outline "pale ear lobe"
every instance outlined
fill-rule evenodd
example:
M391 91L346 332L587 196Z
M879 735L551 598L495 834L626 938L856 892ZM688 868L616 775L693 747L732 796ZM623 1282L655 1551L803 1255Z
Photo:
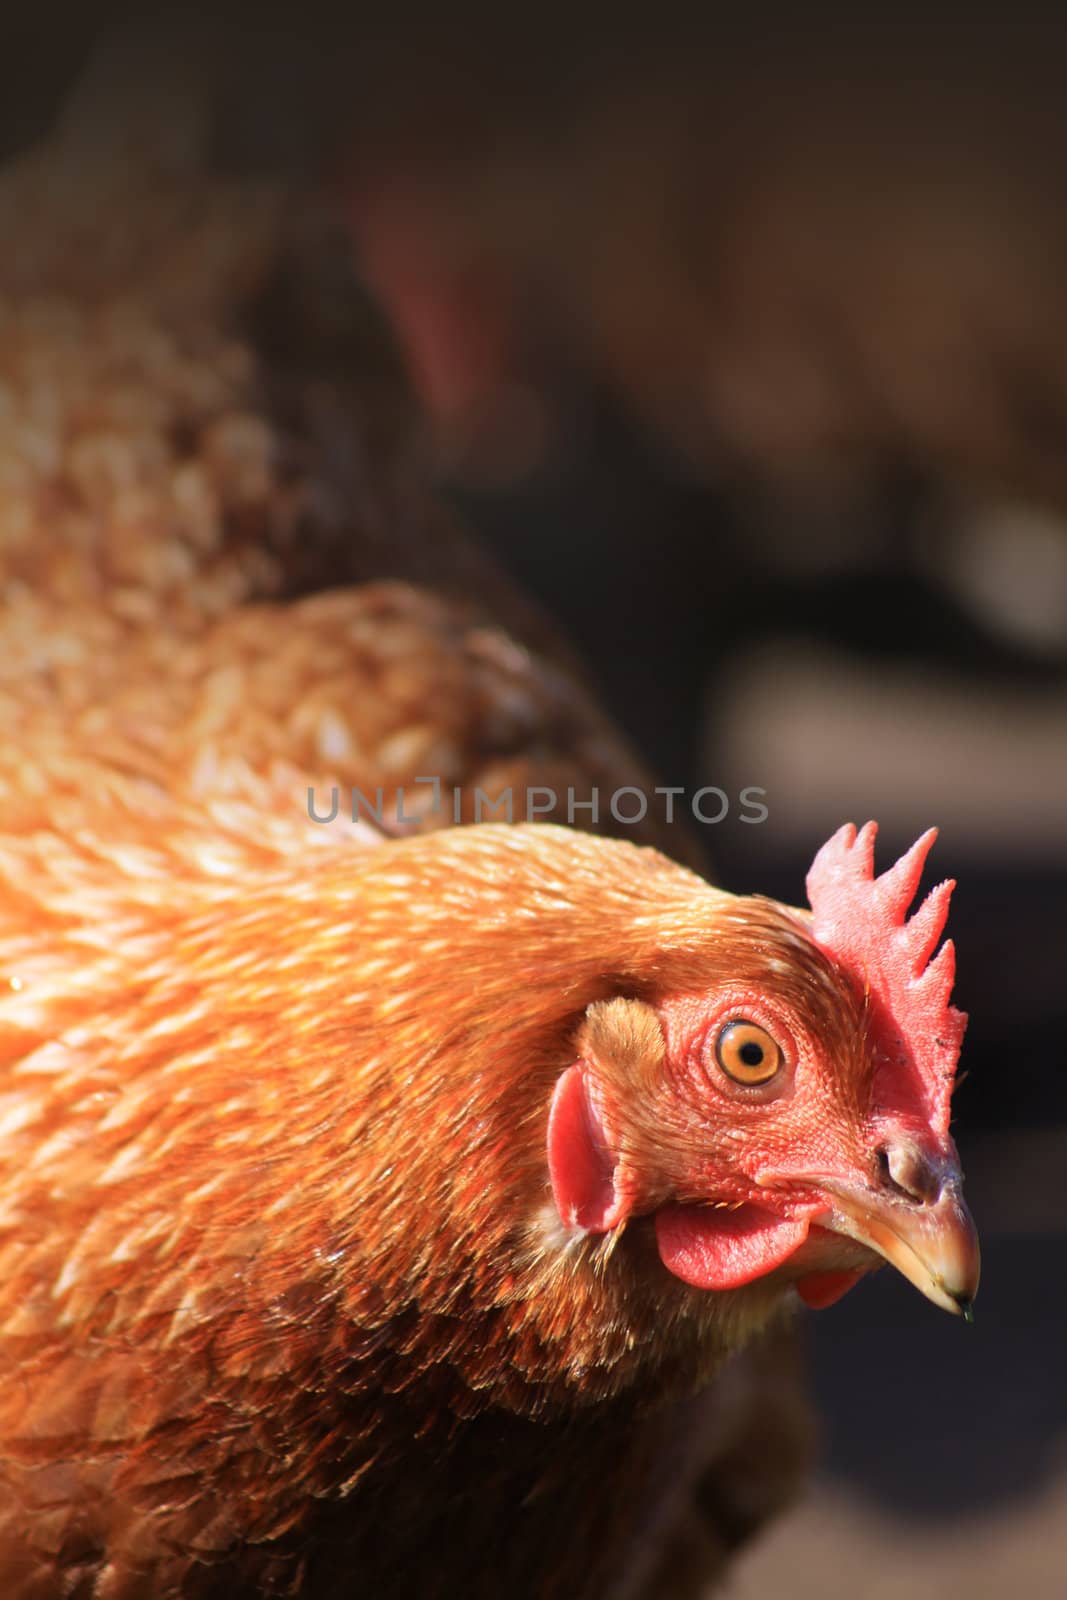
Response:
M554 1090L549 1117L547 1141L548 1164L554 1198L562 1222L569 1228L580 1228L591 1233L606 1233L623 1221L627 1208L618 1190L619 1166L590 1093L589 1068L579 1061L562 1074Z

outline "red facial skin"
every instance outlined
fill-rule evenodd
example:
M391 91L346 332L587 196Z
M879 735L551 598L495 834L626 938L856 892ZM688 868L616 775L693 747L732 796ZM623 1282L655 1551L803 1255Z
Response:
M884 929L865 933L872 968L881 957L900 981L885 990L900 1025L851 965L818 946L803 915L784 911L767 927L768 956L756 981L726 981L707 992L656 997L653 1007L663 1043L661 1059L646 1074L653 1086L651 1105L638 1115L612 1090L618 1079L609 1029L580 1041L582 1056L558 1083L549 1125L549 1165L557 1204L564 1222L597 1234L619 1227L633 1216L652 1212L660 1258L672 1273L698 1288L732 1291L771 1275L815 1308L835 1303L885 1253L895 1260L898 1230L910 1235L916 1205L937 1198L916 1188L958 1184L957 1156L947 1130L947 1094L940 1078L925 1070L929 1048L949 1048L940 1037L929 1047L924 1024L950 1038L963 1032L961 1015L932 1007L949 961L924 964L943 922L948 893L942 888L917 915L910 934L899 903L910 882L912 894L931 839L927 838L874 886L889 907ZM739 1018L764 1028L782 1052L777 1072L763 1085L740 1083L722 1066L715 1047L724 1029ZM832 909L848 912L863 870L853 858L873 843L873 831L856 839L842 832L821 855L816 870L834 872ZM907 1189L886 1175L890 1154L898 1169L916 1172ZM870 1199L873 1233L857 1227L854 1213ZM956 1207L945 1226L963 1228ZM917 1022L915 1043L907 1037L907 1021Z
M841 1294L874 1260L854 1245L811 1225L832 1208L828 1196L811 1185L777 1186L787 1170L832 1172L845 1181L864 1180L875 1160L856 1137L857 1123L850 1095L840 1093L818 1047L796 1019L752 992L730 988L709 1004L689 996L663 1003L657 1010L667 1042L665 1071L674 1093L683 1146L701 1150L697 1160L674 1169L672 1186L677 1197L655 1209L657 1243L665 1265L680 1278L700 1288L734 1289L791 1263L803 1295L811 1265L812 1298L828 1304L827 1273ZM623 1222L640 1205L639 1186L626 1163L613 1160L610 1115L602 1105L597 1062L576 1063L559 1081L552 1107L549 1158L557 1202L566 1220L591 1232L605 1232ZM715 1060L715 1041L721 1027L740 1016L764 1026L783 1050L783 1064L772 1083L754 1088L732 1082ZM822 1106L825 1122L818 1128L810 1112ZM837 1134L829 1131L836 1112Z

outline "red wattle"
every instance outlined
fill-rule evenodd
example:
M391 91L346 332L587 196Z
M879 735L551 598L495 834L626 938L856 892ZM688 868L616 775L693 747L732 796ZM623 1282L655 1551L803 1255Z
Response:
M796 1284L797 1292L804 1303L813 1309L824 1309L834 1304L841 1298L865 1275L863 1269L847 1271L833 1271L807 1275L799 1279Z
M808 1232L808 1221L789 1221L752 1204L733 1210L694 1205L667 1204L656 1213L655 1222L658 1248L663 1265L684 1281L698 1288L723 1290L740 1287L772 1271L790 1257L804 1241Z

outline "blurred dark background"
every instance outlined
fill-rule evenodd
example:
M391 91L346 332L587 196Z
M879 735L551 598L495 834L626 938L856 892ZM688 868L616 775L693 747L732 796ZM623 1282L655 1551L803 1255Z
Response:
M808 22L721 38L663 19L661 31L533 28L519 41L461 15L404 27L374 13L334 35L325 19L273 13L226 54L216 159L231 168L330 185L351 168L373 292L382 282L379 220L413 207L430 278L485 287L435 307L459 332L432 370L405 301L380 293L425 402L440 487L579 650L606 705L667 784L764 788L770 817L757 827L732 814L702 834L720 882L797 901L812 852L843 820L879 819L884 863L932 822L943 829L932 869L960 880L950 923L959 954L958 1000L971 1014L955 1123L987 1262L975 1328L949 1323L897 1281L872 1282L812 1326L811 1344L825 1430L822 1472L812 1496L739 1570L735 1594L796 1596L1059 1595L1067 1562L1067 1383L1062 1360L1067 1226L1067 281L1064 251L1067 54L1065 28L1010 21L882 32ZM69 27L28 20L0 40L0 153L12 159L48 131L109 15L91 8ZM463 368L472 335L488 352L476 373Z

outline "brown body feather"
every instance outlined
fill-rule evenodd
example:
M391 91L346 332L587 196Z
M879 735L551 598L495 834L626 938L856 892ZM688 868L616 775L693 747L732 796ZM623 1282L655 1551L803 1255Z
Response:
M3 931L9 989L3 1007L5 1068L4 1391L0 1427L9 1516L0 1545L0 1572L16 1594L35 1566L96 1575L91 1595L206 1594L239 1579L302 1594L393 1593L493 1593L526 1581L525 1593L601 1593L627 1551L621 1532L650 1501L648 1450L663 1446L665 1400L698 1389L772 1311L774 1290L707 1297L664 1270L641 1223L613 1248L565 1239L552 1217L542 1147L547 1100L587 1004L650 982L684 984L716 962L716 912L731 902L659 856L557 830L488 826L366 851L344 837L333 850L301 849L300 829L276 857L235 849L230 887L193 875L194 851L146 887L145 867L167 855L129 812L113 820L122 846L57 845L47 865L30 837L37 874L32 901L17 890L26 857L12 847ZM474 1525L493 1505L507 1520L480 1549ZM441 1477L470 1484L457 1502L440 1494ZM55 1520L25 1520L53 1492ZM427 1559L396 1570L398 1550L415 1548ZM542 1549L545 1580L530 1583L529 1562ZM624 1439L631 1473L615 1470Z
M7 1600L203 1600L216 1596L685 1595L790 1491L806 1434L788 1341L735 1358L697 1406L687 1399L767 1312L762 1296L709 1300L666 1273L641 1222L612 1249L566 1246L552 1224L543 1152L547 1098L586 1004L645 981L678 905L715 907L715 893L662 858L551 831L493 828L385 844L375 826L308 820L307 785L385 788L386 827L396 827L396 789L429 769L471 791L527 787L647 786L646 776L569 670L567 654L422 489L407 402L362 312L319 334L291 327L272 366L253 334L264 294L292 281L290 197L217 185L143 148L99 186L71 158L76 136L9 173L0 207L21 212L24 248L4 263L0 363L11 422L0 458L0 637L0 1569ZM697 854L651 817L629 835ZM309 587L370 579L399 580L293 600Z

